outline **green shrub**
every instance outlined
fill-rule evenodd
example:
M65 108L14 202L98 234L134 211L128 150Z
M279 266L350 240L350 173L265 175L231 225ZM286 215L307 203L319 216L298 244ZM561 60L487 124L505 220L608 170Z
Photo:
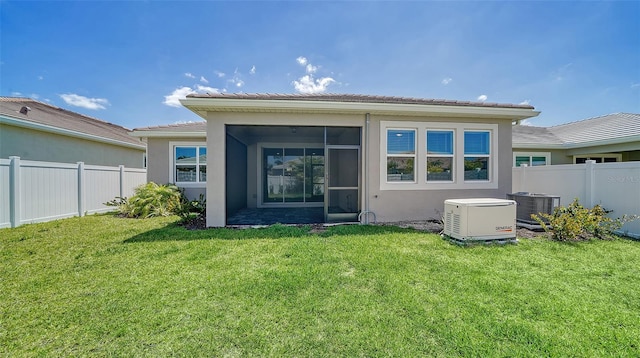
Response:
M560 241L573 241L588 240L593 238L602 239L606 239L611 238L613 231L620 229L625 222L637 219L637 216L629 216L625 215L621 218L612 219L605 215L611 212L606 210L598 204L591 209L586 208L579 204L578 198L574 200L569 206L565 207L560 206L554 209L553 214L540 213L539 215L534 214L530 216L538 222L547 233L551 233L553 239ZM548 220L548 225L544 220Z
M171 184L159 185L153 182L149 182L136 188L132 197L128 198L118 198L105 204L113 206L117 206L121 215L133 218L145 218L178 214L183 210L183 194L177 186Z
M206 200L204 194L200 194L198 199L192 200L188 200L182 191L181 205L180 209L175 213L178 215L184 220L186 221L194 219L201 215L206 215Z

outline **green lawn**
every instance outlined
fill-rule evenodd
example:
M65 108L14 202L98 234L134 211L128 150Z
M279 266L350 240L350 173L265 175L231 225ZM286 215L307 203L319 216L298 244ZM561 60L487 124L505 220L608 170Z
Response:
M640 357L640 242L626 240L598 241L569 244L540 239L521 239L518 245L461 247L450 244L437 235L392 227L370 226L336 227L322 234L310 234L308 228L273 227L266 229L188 231L176 225L176 218L140 220L101 215L0 230L0 356L418 356L537 357L542 356L615 357Z

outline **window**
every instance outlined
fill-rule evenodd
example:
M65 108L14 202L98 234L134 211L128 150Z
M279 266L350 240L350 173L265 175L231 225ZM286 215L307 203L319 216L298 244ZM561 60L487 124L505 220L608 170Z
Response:
M414 121L380 121L380 190L424 190L477 189L495 189L499 188L498 177L498 124Z
M592 160L598 163L618 162L622 161L622 154L591 154L589 155L582 155L574 156L574 164L584 164L588 160Z
M489 131L464 131L464 181L487 181L490 179L489 172L490 159L491 153L490 146L491 138Z
M426 181L453 181L454 147L454 132L451 130L427 130L426 135L426 152L427 150L426 165L427 170Z
M202 183L206 182L207 167L206 164L206 146L189 146L175 145L173 152L173 181L177 183Z
M414 182L415 174L416 145L415 138L416 131L413 129L387 129L387 182Z
M550 152L532 152L528 153L522 152L514 152L514 166L519 167L525 164L528 166L539 166L550 165Z

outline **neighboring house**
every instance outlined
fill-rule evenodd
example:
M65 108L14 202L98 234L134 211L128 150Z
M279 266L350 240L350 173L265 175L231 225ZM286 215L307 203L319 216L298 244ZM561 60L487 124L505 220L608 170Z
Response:
M511 140L512 122L538 115L531 105L521 105L340 94L315 95L223 94L194 95L181 101L183 105L205 119L206 123L135 129L131 135L147 139L149 153L148 178L161 183L172 182L192 190L206 190L208 227L226 226L227 218L244 209L283 208L324 208L325 222L365 220L376 217L377 221L423 220L442 217L445 199L483 197L504 198L511 190Z
M123 127L60 108L28 98L0 97L0 158L6 159L12 156L17 156L24 160L69 163L83 162L90 165L116 166L121 165L131 168L144 168L146 159L146 146L144 142L127 134L129 130Z
M615 113L551 127L536 127L519 125L513 126L513 166L519 166L526 163L530 166L557 164L579 164L589 160L599 162L640 161L640 114L622 113Z

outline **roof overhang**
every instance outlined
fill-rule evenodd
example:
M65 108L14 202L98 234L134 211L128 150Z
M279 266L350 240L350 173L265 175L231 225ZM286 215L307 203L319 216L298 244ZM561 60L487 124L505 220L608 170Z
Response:
M145 138L160 138L164 137L175 138L203 138L207 136L206 131L180 131L146 130L133 130L128 134L134 137Z
M602 140L583 142L577 142L557 144L533 143L512 143L512 148L533 149L572 149L602 146L622 144L633 143L638 143L638 148L640 151L640 135L636 135L634 136L630 136L614 138Z
M343 114L367 114L417 116L460 117L489 118L515 120L521 120L537 116L540 112L526 108L514 108L486 106L464 106L417 104L391 103L347 102L333 101L253 99L221 98L191 98L180 99L182 105L206 120L209 112L250 112L273 113L320 113Z
M19 127L41 131L61 135L87 140L91 141L104 143L124 147L142 150L146 150L146 146L144 143L138 144L131 143L89 134L42 124L9 117L0 114L0 124L4 124Z

